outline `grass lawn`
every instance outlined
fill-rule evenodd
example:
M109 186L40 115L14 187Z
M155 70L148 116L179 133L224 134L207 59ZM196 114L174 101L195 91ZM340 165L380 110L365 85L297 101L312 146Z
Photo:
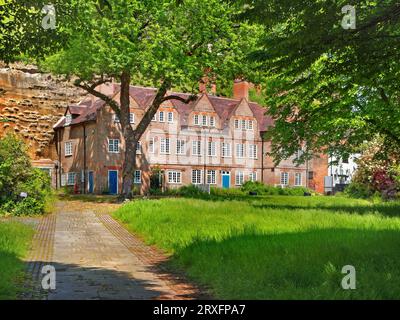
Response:
M0 300L9 299L15 299L21 287L21 283L23 279L24 271L24 264L21 259L24 257L29 247L31 239L33 235L33 229L25 225L14 222L0 222Z
M133 232L142 236L148 244L154 244L172 254L169 265L184 269L190 278L208 287L216 298L240 299L400 299L400 203L372 203L368 201L334 197L303 197L267 196L244 201L216 201L192 199L171 199L134 201L121 207L114 215ZM340 283L345 275L340 271L344 265L352 265L356 268L357 290L343 290Z

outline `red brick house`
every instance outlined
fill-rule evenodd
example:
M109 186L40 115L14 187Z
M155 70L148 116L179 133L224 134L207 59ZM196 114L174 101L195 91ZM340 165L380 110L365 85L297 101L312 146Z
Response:
M261 181L267 184L285 186L306 186L307 170L305 165L296 166L291 159L285 160L278 166L274 166L272 159L266 155L270 148L270 143L262 139L264 133L273 122L271 118L264 115L266 109L248 100L248 82L235 82L233 99L218 97L204 93L199 95L197 100L188 104L177 101L168 101L161 106L142 138L138 147L137 168L134 179L136 188L143 193L147 192L150 186L150 176L154 168L160 169L164 188L174 188L185 185L206 183L212 186L225 188L238 187L248 180ZM119 193L122 185L122 170L124 144L119 121L109 106L96 97L89 96L77 105L69 106L65 114L54 127L59 166L58 171L59 186L74 186L84 193ZM132 126L137 125L154 98L156 89L131 86L130 93L131 120ZM107 84L96 89L118 101L120 88L118 84ZM184 98L189 95L174 92Z

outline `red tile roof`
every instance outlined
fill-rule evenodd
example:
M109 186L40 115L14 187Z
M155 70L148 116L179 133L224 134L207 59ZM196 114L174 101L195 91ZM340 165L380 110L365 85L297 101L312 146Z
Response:
M102 108L106 103L102 100L93 96L89 96L77 105L70 105L67 110L74 116L71 125L78 124L89 121L95 121L98 110ZM227 123L231 115L242 100L207 95L213 107L223 123ZM130 86L130 95L138 104L140 108L147 109L151 104L156 94L157 89L134 86ZM265 115L266 109L255 103L249 101L249 106L257 120L259 124L260 131L266 131L268 127L273 125L273 121L271 117ZM186 104L178 100L171 101L181 116L181 120L183 125L187 124L187 119L190 113L193 109L196 103L203 95L199 95L199 99ZM108 96L113 97L119 93L120 89L120 84L107 84L97 88L98 91L102 92ZM176 93L172 93L186 100L191 95L184 93ZM56 129L64 126L65 120L64 118L53 127Z

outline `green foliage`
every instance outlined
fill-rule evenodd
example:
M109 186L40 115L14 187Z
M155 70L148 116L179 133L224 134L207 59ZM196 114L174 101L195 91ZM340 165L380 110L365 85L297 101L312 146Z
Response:
M5 213L10 213L16 215L39 214L44 213L48 207L52 197L52 193L50 181L50 177L44 172L31 166L30 159L26 152L26 148L23 142L14 135L9 134L0 140L0 212ZM22 192L29 194L27 198L19 198Z
M370 198L373 194L374 193L372 189L367 185L362 183L356 182L351 182L345 189L344 194L350 197L362 199L366 199Z
M133 232L142 236L148 244L155 245L173 254L169 265L183 269L190 278L210 289L216 299L397 299L400 295L399 283L400 275L398 266L400 262L398 234L400 230L399 202L373 204L364 200L333 197L296 197L266 196L248 201L211 201L195 199L170 199L134 201L121 207L114 215ZM342 267L348 263L357 267L357 290L345 290L341 289Z
M51 3L55 8L56 12L56 29L44 29L42 26L42 19L46 16L42 11L43 6L51 4L47 0L2 0L0 3L0 60L7 62L30 58L38 58L54 52L65 46L69 33L77 26L76 21L76 1L64 0L52 0Z
M92 81L103 75L105 79L112 77L119 78L124 70L132 75L132 81L138 84L160 87L160 80L168 79L172 87L191 92L198 87L198 82L204 75L205 70L209 70L211 78L216 80L230 78L231 82L235 75L244 74L249 71L249 65L243 64L242 60L250 47L255 46L255 34L259 28L245 24L237 24L234 20L236 13L233 6L224 1L214 0L207 1L187 0L180 2L173 0L130 1L108 0L109 6L99 10L92 1L75 1L79 18L76 22L80 25L80 29L72 32L67 47L45 61L44 66L55 73L78 76L81 80Z
M19 223L9 222L0 222L0 268L1 272L0 283L0 300L9 299L16 299L19 293L21 293L22 283L25 267L23 259L29 249L30 241L34 233L32 228Z
M226 200L242 200L251 198L255 196L275 195L296 196L304 196L304 192L312 193L312 190L302 187L297 187L283 188L266 185L260 182L254 182L248 181L243 184L241 188L231 188L227 189L215 187L210 187L210 195L195 185L183 186L179 188L172 188L163 193L159 190L151 189L149 194L154 195L174 196L181 197L205 199Z
M293 187L283 188L266 185L260 182L246 181L241 188L241 189L245 194L254 193L258 195L277 195L298 196L302 196L306 193L313 193L313 190L303 187Z
M277 120L266 136L272 140L272 154L277 162L294 154L306 142L309 151L342 154L352 152L366 140L371 141L377 132L384 137L385 147L397 152L400 148L400 129L398 125L400 117L400 90L396 83L400 70L400 20L397 13L400 7L397 0L369 1L328 0L314 1L292 0L272 0L266 5L264 0L243 0L248 4L245 19L264 25L266 31L261 39L262 49L254 52L249 58L264 62L260 71L264 74L263 87L267 99L268 113ZM356 30L346 30L341 27L343 16L341 8L346 5L356 5ZM304 153L303 160L308 157L309 153Z

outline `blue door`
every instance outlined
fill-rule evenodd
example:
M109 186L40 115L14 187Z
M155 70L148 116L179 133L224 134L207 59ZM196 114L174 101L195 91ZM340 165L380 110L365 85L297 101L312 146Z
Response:
M108 175L109 187L109 193L112 194L118 194L118 171L109 171Z
M227 189L230 188L230 173L228 172L222 172L222 187Z
M88 183L89 181L88 191L89 193L93 193L94 191L94 175L92 171L90 171L89 174Z

